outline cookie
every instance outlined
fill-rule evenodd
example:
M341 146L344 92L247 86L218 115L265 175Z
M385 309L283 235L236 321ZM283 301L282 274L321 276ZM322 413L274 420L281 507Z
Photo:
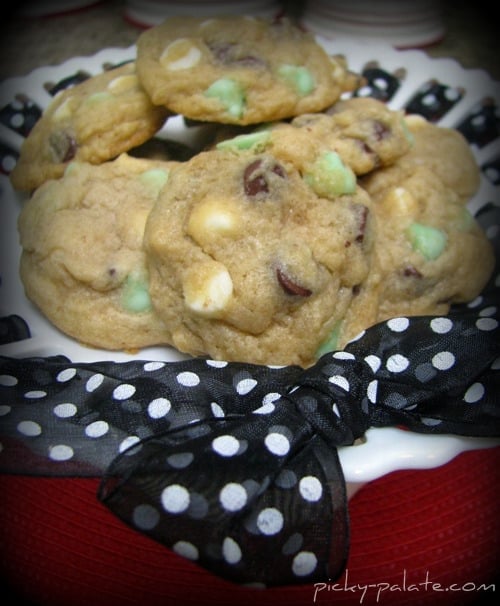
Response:
M123 154L117 159L97 166L76 162L70 163L61 179L48 181L39 188L21 209L19 228L22 251L20 274L27 296L57 328L84 344L110 350L131 350L150 345L168 342L168 331L152 309L148 288L148 275L142 241L146 219L174 164L136 159Z
M406 123L404 113L400 110L393 110L381 101L365 98L355 98L337 102L326 112L299 116L292 121L292 125L304 129L312 136L318 138L339 154L344 162L350 166L357 175L363 175L375 170L392 164L409 151L413 143L413 138Z
M53 100L23 143L17 164L10 176L12 184L16 189L29 191L35 189L47 180L61 177L68 163L73 160L95 164L109 160L149 139L165 122L168 116L167 110L153 105L138 81L134 63L129 63L90 78L79 84L58 94Z
M352 78L343 60L328 55L311 34L305 33L286 20L271 22L261 18L238 16L207 19L185 16L169 18L162 24L145 31L139 36L137 44L137 70L141 82L155 104L164 106L174 112L196 120L245 125L288 118L306 112L320 111L335 102L344 90L352 86Z
M375 172L363 180L363 186L368 188L373 193L395 186L402 181L418 167L425 166L438 177L445 186L453 190L465 204L476 192L479 186L480 174L476 161L469 145L461 133L455 129L438 126L417 115L410 115L405 117L405 123L409 130L413 141L411 148L390 168Z
M360 179L360 183L374 200L373 211L377 219L377 239L374 248L379 275L379 321L395 315L446 314L451 304L473 300L481 291L493 271L493 254L491 246L484 233L466 208L466 204L477 189L479 181L479 170L467 142L458 131L432 124L420 116L407 116L405 120L413 138L411 149L390 166L372 172Z
M369 196L357 186L355 176L334 153L317 145L304 131L291 127L274 131L260 131L220 142L216 149L203 152L176 168L148 218L144 240L150 275L150 291L153 304L172 335L172 343L183 352L220 359L245 361L257 363L310 365L324 350L334 348L340 340L353 335L343 321L350 308L361 295L362 285L370 270L373 235Z

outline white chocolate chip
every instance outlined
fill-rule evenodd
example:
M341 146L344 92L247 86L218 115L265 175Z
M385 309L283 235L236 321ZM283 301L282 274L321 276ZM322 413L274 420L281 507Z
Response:
M404 119L408 127L409 127L413 130L416 129L421 128L428 124L428 121L422 116L418 114L408 114Z
M409 191L403 187L393 187L387 194L383 200L383 204L386 210L393 215L401 216L414 215L418 210L418 205L417 201Z
M191 41L185 38L179 38L168 45L160 57L160 62L163 67L171 71L177 71L192 68L198 63L201 57L201 52L197 47L193 45Z
M231 208L229 204L223 201L209 199L195 207L190 216L188 226L188 234L201 244L206 241L213 240L214 237L236 235L239 231L239 226L238 215L235 210Z
M67 119L71 117L73 108L72 107L73 103L72 102L73 97L69 96L71 97L66 98L54 112L51 118L55 121L61 121Z
M185 303L187 307L197 314L208 317L212 317L216 316L226 308L232 296L233 290L233 285L231 277L226 267L221 263L210 260L192 267L186 272L183 282L183 290Z
M138 77L134 74L133 74L119 76L111 80L107 86L108 90L109 90L115 94L120 94L124 92L138 88Z

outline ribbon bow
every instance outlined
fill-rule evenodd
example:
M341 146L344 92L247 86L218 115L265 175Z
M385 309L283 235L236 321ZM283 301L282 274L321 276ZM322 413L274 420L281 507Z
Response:
M73 363L62 357L24 359L0 358L2 409L0 468L7 472L64 475L103 475L98 498L126 523L217 574L237 582L282 585L332 579L340 575L347 559L349 538L345 485L336 447L353 444L370 427L401 426L415 432L486 436L500 436L500 351L497 276L483 294L474 304L455 307L447 317L395 318L372 327L341 351L326 354L313 366L305 370L295 366L281 368L198 359L169 363L146 361Z

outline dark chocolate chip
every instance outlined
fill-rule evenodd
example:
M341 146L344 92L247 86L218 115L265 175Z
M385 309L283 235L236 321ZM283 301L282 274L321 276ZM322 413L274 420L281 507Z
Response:
M409 265L405 267L403 271L403 275L406 277L412 277L421 278L423 277L420 271L417 269L412 265Z
M358 216L358 230L355 239L356 242L361 243L364 241L366 230L369 211L367 207L363 205L357 204L355 206L356 212Z
M74 158L76 153L77 147L76 141L70 134L65 131L54 131L49 138L49 145L53 153L54 158L56 162L68 162Z
M241 54L241 49L239 45L235 43L225 42L213 42L208 44L210 50L217 61L226 65L236 65L242 67L252 67L250 68L264 67L266 64L263 59L254 55L246 54Z
M278 282L282 288L287 294L299 296L303 297L307 297L311 296L312 292L311 290L298 284L291 279L284 271L279 268L276 269L276 274Z
M251 163L245 168L243 176L244 190L246 195L253 198L259 194L267 194L269 191L269 186L268 181L266 178L266 167L261 159L257 159ZM267 169L267 172L271 172L282 178L286 178L286 173L282 166L276 163L269 169Z
M377 141L381 141L390 137L391 133L391 129L387 125L382 122L378 120L373 120L373 129L376 142Z

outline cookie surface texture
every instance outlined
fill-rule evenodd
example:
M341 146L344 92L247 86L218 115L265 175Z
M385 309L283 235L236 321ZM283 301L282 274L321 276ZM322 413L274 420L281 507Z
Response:
M291 121L294 126L304 129L312 136L318 138L339 154L344 162L350 166L357 175L364 175L378 169L392 164L407 153L412 147L413 139L401 110L393 110L381 101L367 98L351 98L353 99L339 101L325 112L313 114L304 114Z
M246 125L290 117L306 112L320 111L336 101L347 84L348 74L342 62L328 55L310 34L306 34L284 19L274 23L258 18L238 16L207 19L192 17L171 17L162 24L145 31L139 37L137 44L137 69L141 82L155 104L166 106L171 111L199 120Z
M332 162L327 150L317 147L306 134L290 127L289 131L260 132L222 142L215 150L203 152L172 170L168 188L163 191L148 219L144 241L150 268L150 290L153 304L172 334L173 344L182 351L195 355L208 355L214 358L273 364L298 364L306 366L314 361L323 344L332 338L356 297L359 286L369 273L372 233L369 196L357 186L354 175L335 158Z
M29 191L37 188L46 180L61 177L68 163L73 160L97 164L112 159L147 140L161 128L169 115L165 108L154 106L138 81L134 63L129 63L91 77L71 88L64 90L55 97L24 142L18 162L11 174L11 181L16 189Z
M123 155L116 160L97 166L75 162L69 165L63 178L49 181L40 187L23 207L19 221L20 238L23 249L20 267L21 278L27 295L53 324L68 335L85 344L112 350L128 350L166 342L168 335L163 324L153 311L148 291L148 276L142 245L145 222L159 192L167 181L170 164L136 159Z

